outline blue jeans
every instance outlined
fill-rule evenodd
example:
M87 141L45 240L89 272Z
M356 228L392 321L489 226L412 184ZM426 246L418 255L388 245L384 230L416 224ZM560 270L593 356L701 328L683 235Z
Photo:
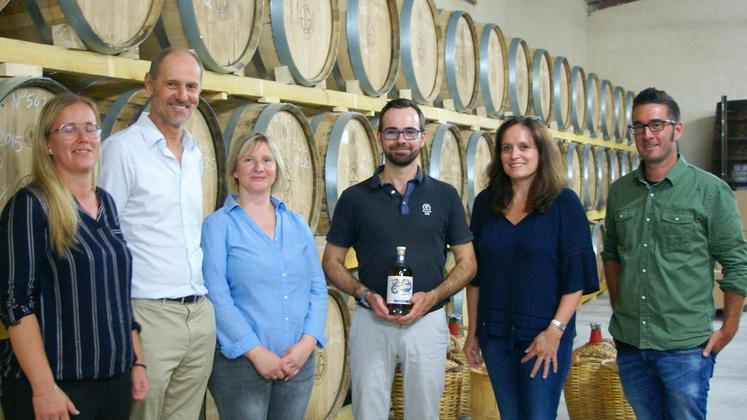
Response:
M542 378L543 365L534 378L529 377L536 358L523 364L519 361L525 356L524 350L532 343L528 341L520 341L512 342L508 340L488 337L480 339L482 355L485 361L502 420L543 420L556 418L561 393L570 367L573 341L569 340L560 343L557 353L558 367L557 373L553 373L551 368L546 379Z
M264 379L256 370L251 362L244 356L233 359L228 359L216 349L213 368L208 385L210 391L215 401L220 420L264 420L268 419L303 420L313 386L316 368L315 353L311 355L306 363L295 377L289 381Z
M702 356L703 345L689 349L666 351L639 349L617 341L618 354L617 359L621 381L625 395L629 401L638 419L645 420L670 419L677 420L706 419L707 397L709 389L709 381L713 374L716 356L713 352L707 357Z

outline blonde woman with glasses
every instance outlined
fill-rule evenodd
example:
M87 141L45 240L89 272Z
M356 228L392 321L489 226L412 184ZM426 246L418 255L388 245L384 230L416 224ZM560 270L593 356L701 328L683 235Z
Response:
M116 209L109 194L96 187L95 173L98 157L101 133L96 106L88 99L70 93L51 98L42 110L33 141L31 182L11 198L0 217L0 316L8 327L10 346L0 358L2 376L2 407L8 419L61 419L128 418L131 399L143 399L149 389L138 338L138 326L133 320L130 304L131 255L121 234Z

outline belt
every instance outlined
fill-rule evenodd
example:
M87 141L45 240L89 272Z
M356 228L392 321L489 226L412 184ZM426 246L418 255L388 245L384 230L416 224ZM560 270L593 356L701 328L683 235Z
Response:
M187 296L179 298L162 298L161 301L177 302L183 304L187 304L196 303L200 301L205 296L201 295L189 295L191 296Z

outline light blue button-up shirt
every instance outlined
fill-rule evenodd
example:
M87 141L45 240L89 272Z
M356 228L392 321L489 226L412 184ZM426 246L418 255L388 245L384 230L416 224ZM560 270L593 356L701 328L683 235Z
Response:
M274 238L270 238L238 204L235 196L228 195L224 206L209 216L203 224L202 247L204 252L203 271L209 297L215 306L217 333L220 350L227 358L236 358L260 344L280 356L305 333L316 339L320 348L326 343L325 330L327 311L327 289L313 236L305 220L299 215L287 209L284 203L272 197L276 218Z

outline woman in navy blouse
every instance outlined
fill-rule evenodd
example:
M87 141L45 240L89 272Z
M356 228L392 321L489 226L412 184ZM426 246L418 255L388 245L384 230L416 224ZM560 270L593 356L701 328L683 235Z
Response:
M314 349L324 345L327 308L327 290L313 236L305 220L299 215L287 209L284 203L271 195L272 187L279 188L283 185L281 156L273 140L261 133L252 133L240 137L231 145L225 178L230 191L223 207L208 217L203 225L202 244L204 253L203 272L208 293L216 312L218 346L209 385L221 419L303 419L312 389L315 373Z
M481 356L485 361L502 419L554 419L571 361L572 345L575 334L575 310L583 293L589 293L598 289L598 280L588 221L580 201L574 192L567 188L559 152L553 139L537 120L526 117L518 117L506 121L497 132L495 157L489 168L489 186L476 197L471 222L478 265L478 275L468 287L469 330L464 350L472 366L479 367Z
M128 419L131 399L144 399L149 387L138 339L138 326L133 320L130 303L131 256L120 230L115 206L109 194L95 187L95 167L97 163L101 134L96 106L88 99L70 93L51 98L42 110L32 145L32 182L13 196L5 207L0 218L0 315L9 328L10 345L0 360L2 375L2 405L7 419L66 419L72 415L85 419L103 418Z

